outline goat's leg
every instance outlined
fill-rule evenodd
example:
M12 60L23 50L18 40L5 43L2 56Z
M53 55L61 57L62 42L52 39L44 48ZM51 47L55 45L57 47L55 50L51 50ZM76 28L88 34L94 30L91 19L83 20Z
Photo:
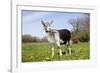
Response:
M60 57L62 57L62 52L60 47L58 47L59 49Z
M68 54L68 49L67 51L68 47L66 44L66 57Z
M68 53L67 54L67 49L66 52L66 56L69 52L70 55L71 53L71 46L69 45L71 45L70 41L67 41L66 45L68 49Z
M52 47L52 59L54 56L54 47Z
M66 43L66 57L68 54L68 49L67 51L68 47L68 40Z
M68 46L69 53L71 56L71 48L72 47Z
M68 51L71 56L71 41L68 41Z
M59 49L60 57L62 57L62 52L60 47L60 43L58 42L56 42L57 46Z

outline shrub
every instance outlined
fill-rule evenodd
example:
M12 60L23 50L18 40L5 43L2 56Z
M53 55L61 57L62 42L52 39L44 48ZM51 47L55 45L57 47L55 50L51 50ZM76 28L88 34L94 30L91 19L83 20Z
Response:
M86 42L88 42L90 39L90 34L89 34L86 32L80 32L77 34L74 32L72 36L72 39L73 43Z
M87 32L83 32L81 33L80 34L80 41L83 42L88 42L90 39L90 34L86 33Z
M39 42L41 40L37 37L34 37L30 35L22 35L22 41L23 43L32 42Z

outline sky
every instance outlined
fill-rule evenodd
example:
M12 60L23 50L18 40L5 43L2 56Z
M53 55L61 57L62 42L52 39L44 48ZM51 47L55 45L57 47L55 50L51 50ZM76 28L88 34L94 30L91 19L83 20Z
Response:
M83 13L79 13L73 12L75 13L69 12L54 12L40 11L27 10L23 10L21 11L22 23L22 35L29 34L29 35L36 36L40 38L44 37L46 34L44 30L42 23L41 25L41 20L45 21L44 22L53 20L53 22L51 26L53 29L67 29L71 31L72 30L72 26L68 23L68 20L76 18L82 16Z

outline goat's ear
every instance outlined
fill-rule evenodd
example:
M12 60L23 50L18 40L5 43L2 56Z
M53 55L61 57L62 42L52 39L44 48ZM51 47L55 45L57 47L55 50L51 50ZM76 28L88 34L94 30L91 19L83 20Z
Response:
M50 21L50 25L54 22L52 21L54 20Z
M53 19L51 22L52 25L53 21Z
M44 22L41 20L41 23L45 26Z

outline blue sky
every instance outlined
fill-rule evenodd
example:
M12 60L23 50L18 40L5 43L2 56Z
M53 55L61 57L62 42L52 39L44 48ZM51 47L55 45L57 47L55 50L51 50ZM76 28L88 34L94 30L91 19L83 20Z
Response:
M64 12L66 13L62 12L53 12L39 11L26 10L22 10L21 14L22 16L22 34L25 35L23 34L28 34L34 36L36 36L41 38L46 35L45 34L45 33L42 23L41 25L41 20L45 21L49 21L53 20L53 22L51 26L52 28L57 29L67 29L72 30L72 26L68 23L68 20L71 19L76 18L82 16L83 13L77 13L73 12L75 13L69 12Z

